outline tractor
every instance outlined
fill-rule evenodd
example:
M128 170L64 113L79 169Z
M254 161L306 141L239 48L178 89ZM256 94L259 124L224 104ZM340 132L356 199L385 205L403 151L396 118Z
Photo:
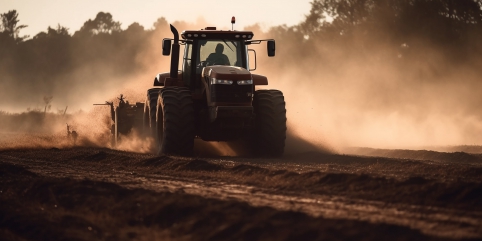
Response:
M240 140L245 141L254 155L268 157L280 157L284 151L286 135L286 111L283 93L279 90L257 89L258 86L268 85L268 78L251 72L256 69L256 52L248 47L266 41L268 57L275 57L275 43L274 39L260 40L253 40L253 31L217 30L215 26L199 30L186 30L181 33L182 40L175 26L169 25L174 38L165 38L162 42L162 54L170 57L170 72L160 73L155 76L153 86L148 90L144 106L143 126L145 131L155 139L158 147L158 154L192 155L195 137L207 141L229 141ZM182 68L179 71L180 46L183 45ZM250 57L254 65L250 66Z

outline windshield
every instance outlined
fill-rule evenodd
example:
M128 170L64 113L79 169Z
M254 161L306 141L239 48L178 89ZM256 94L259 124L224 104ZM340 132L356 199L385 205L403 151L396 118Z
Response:
M242 67L241 49L239 41L227 40L221 40L208 40L200 41L199 60L200 58L201 65L207 66L214 65L225 65Z

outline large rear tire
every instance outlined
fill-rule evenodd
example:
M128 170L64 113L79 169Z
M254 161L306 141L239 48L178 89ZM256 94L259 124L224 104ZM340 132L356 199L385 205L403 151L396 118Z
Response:
M192 97L189 89L184 87L167 87L160 90L157 105L156 121L157 133L157 137L159 145L159 155L168 154L187 156L192 155L194 143L194 114Z
M253 104L255 116L255 124L253 136L253 150L255 155L267 157L279 157L283 155L285 145L286 133L286 111L284 97L282 92L277 90L257 90L254 95Z

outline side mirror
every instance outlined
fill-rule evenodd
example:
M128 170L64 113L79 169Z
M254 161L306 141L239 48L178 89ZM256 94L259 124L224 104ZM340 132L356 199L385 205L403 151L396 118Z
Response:
M171 51L171 40L169 39L163 39L162 46L162 54L165 56L169 56Z
M267 48L268 56L271 57L275 56L275 41L273 40L268 40L267 44Z

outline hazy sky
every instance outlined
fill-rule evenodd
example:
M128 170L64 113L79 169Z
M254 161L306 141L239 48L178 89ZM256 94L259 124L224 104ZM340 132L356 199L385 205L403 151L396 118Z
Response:
M48 26L55 27L59 24L68 28L71 34L80 29L84 22L95 17L98 12L102 11L111 13L115 21L121 21L123 30L133 22L137 22L147 29L152 28L154 22L160 17L165 17L169 23L178 20L193 22L200 18L204 18L206 22L211 23L219 27L229 27L231 17L236 15L237 23L234 28L241 29L247 25L251 25L255 23L260 23L262 27L274 26L283 24L294 25L304 20L304 16L309 13L311 0L245 0L241 1L197 0L119 0L0 0L0 14L15 9L19 14L19 24L29 25L21 31L21 35L28 35L32 37L42 31L46 31Z

